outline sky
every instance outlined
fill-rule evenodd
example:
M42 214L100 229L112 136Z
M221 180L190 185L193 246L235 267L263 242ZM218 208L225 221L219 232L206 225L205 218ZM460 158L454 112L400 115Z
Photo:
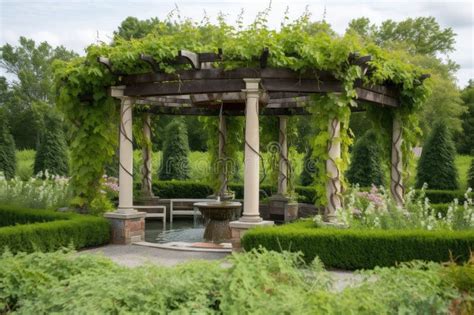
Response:
M110 41L113 32L126 17L133 16L142 19L153 17L164 19L174 10L178 8L181 16L200 21L206 14L213 22L220 11L227 16L229 22L235 21L241 10L244 9L244 21L250 23L258 12L268 7L269 1L247 0L223 0L219 1L207 0L176 0L172 1L158 0L106 0L100 1L84 0L0 0L0 45L7 43L15 45L21 35L39 41L47 41L53 46L62 45L84 55L84 48L97 41ZM315 20L321 20L324 15L326 20L339 35L344 32L350 20L359 17L367 17L374 23L378 24L387 19L398 21L411 17L426 16L434 16L442 27L451 27L457 35L456 40L456 51L449 54L449 57L459 64L461 68L457 73L458 84L461 88L466 85L469 79L474 78L474 30L474 1L420 1L414 0L380 1L329 1L315 1L305 0L281 1L273 0L269 23L270 27L278 27L288 7L290 17L297 18L307 8Z

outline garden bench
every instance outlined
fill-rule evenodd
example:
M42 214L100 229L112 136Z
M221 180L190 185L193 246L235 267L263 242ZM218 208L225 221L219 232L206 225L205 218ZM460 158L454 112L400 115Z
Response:
M146 218L162 218L163 222L163 230L167 229L166 228L166 208L165 206L153 205L141 205L139 206L133 206L133 208L139 210L141 209L146 210Z
M211 201L215 201L215 199L170 199L170 223L174 222L173 221L173 216L176 215L192 215L195 221L196 218L199 213L198 208L194 207L194 203L198 202Z

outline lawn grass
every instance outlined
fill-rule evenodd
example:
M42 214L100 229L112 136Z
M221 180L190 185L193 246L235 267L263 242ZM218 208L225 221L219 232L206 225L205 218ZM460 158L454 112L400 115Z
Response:
M467 182L468 178L467 177L471 161L473 158L473 156L467 155L457 155L456 158L455 163L458 170L460 187L463 190L467 189Z
M16 175L20 177L22 180L26 180L33 176L33 170L35 155L36 154L35 150L17 150L16 153L17 167L16 171Z
M190 180L197 181L207 181L209 169L208 152L203 152L195 151L190 153L189 159L190 163ZM19 150L16 152L17 162L17 175L26 180L33 175L33 167L35 154L35 150ZM467 174L473 156L467 155L457 155L455 162L459 174L460 184L460 188L463 190L467 189ZM295 183L299 185L299 177L303 167L303 153L295 153L291 159L293 167L293 173L295 177ZM141 155L141 150L134 150L134 168L135 180L140 181ZM266 177L263 184L272 184L271 179L269 161L270 159L268 154L262 153L265 163L265 167ZM154 174L156 174L157 170L161 163L161 152L153 152L153 164ZM239 176L240 180L234 180L234 182L241 182L243 178L243 156L241 152L238 159L239 167ZM412 175L408 185L413 185L416 174L416 167L411 170ZM263 174L263 168L260 173Z

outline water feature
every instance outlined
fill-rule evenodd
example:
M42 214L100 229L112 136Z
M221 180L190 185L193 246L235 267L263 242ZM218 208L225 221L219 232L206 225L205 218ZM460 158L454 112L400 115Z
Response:
M240 209L242 205L240 202L222 201L219 199L216 201L199 202L194 204L199 210L207 221L206 227L204 233L204 240L217 243L223 241L231 239L231 230L229 224L230 221Z
M161 220L146 220L145 235L145 241L153 243L160 243L160 244L172 242L203 242L204 240L203 236L205 228L203 218L199 217L195 221L191 218L178 218L174 220L172 224L168 223L165 230L163 230L163 225Z

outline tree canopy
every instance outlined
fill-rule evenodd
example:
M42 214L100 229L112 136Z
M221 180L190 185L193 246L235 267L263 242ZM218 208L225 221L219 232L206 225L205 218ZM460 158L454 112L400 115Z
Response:
M399 22L391 20L387 20L378 25L372 24L368 18L363 17L355 19L350 22L347 30L352 30L364 37L373 39L379 45L386 47L397 46L401 45L414 54L424 54L434 56L438 53L444 54L454 51L455 37L456 35L451 27L442 29L434 17L425 17L409 18Z
M6 112L7 119L10 123L12 133L18 148L23 149L35 149L39 140L39 135L44 127L43 117L48 111L55 110L56 91L54 87L52 64L54 60L69 60L78 55L62 46L53 48L46 42L36 43L32 40L20 36L18 46L13 46L8 43L0 47L0 67L15 78L8 85L3 78L0 83L2 102Z

